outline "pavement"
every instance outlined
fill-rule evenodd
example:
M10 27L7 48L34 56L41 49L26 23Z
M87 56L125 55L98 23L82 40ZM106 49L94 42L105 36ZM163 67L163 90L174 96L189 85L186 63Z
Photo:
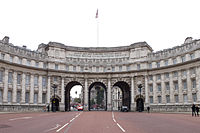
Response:
M0 133L180 133L178 132L185 133L200 133L200 117L192 117L190 113L179 113L181 112L175 113L150 113L142 112L144 113L134 112L113 112L99 111L95 111L81 112L75 111L73 112L49 112L27 113L0 113Z

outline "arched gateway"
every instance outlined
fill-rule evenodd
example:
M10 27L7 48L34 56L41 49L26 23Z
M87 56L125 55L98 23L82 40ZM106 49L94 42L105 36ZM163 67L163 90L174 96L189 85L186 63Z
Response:
M67 46L63 44L55 42L51 42L39 45L37 51L32 51L23 47L15 46L9 42L9 37L4 37L0 42L0 111L14 111L22 109L25 110L42 110L46 105L55 106L56 110L65 111L70 111L70 91L73 86L78 85L82 85L82 96L84 110L95 110L97 109L110 111L113 110L119 110L121 106L127 106L130 111L145 110L147 106L156 111L162 110L187 111L193 103L200 104L200 77L200 40L193 40L191 37L186 39L183 45L161 51L156 52L145 42L140 42L132 44L128 46L114 47L79 47ZM142 85L142 89L138 89L138 84ZM56 81L57 86L53 86Z

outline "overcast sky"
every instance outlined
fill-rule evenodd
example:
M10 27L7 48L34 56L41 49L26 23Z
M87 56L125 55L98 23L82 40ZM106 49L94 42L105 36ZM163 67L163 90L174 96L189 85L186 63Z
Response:
M136 42L145 41L156 51L180 45L183 43L186 37L192 37L195 39L200 39L200 21L199 17L200 9L200 0L0 0L0 40L5 36L10 36L10 42L18 46L26 45L30 50L36 50L40 43L47 43L50 41L60 42L66 45L85 47L97 47L97 20L99 23L99 47L106 47L125 46ZM98 19L94 18L98 7Z

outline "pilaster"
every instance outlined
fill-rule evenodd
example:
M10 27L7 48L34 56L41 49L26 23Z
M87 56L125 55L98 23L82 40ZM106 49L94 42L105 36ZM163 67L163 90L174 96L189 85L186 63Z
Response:
M3 102L6 103L8 102L8 98L7 100L8 96L8 69L5 69L4 76L4 84L3 97Z
M38 95L38 103L41 104L42 104L42 75L39 75L39 77L38 81L39 79L38 84L39 88Z
M135 104L133 103L135 102L134 99L135 96L134 91L134 80L132 76L131 79L131 111L134 111Z
M25 103L25 91L26 93L25 88L25 73L23 73L22 76L22 92L21 99L21 103Z
M17 74L14 70L13 77L13 86L12 99L13 97L12 102L15 103L16 103L17 95Z
M89 79L85 78L85 84L84 88L85 86L84 91L85 89L84 96L84 110L86 110L87 112L88 108L88 80Z
M34 75L31 74L30 77L30 99L29 103L32 104L33 104L34 98Z
M49 76L48 76L47 89L47 103L50 104L50 92L51 86L50 85L51 81L51 77Z

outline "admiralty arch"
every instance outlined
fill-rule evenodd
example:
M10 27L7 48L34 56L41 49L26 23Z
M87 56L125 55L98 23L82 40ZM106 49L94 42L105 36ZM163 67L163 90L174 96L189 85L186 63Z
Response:
M106 101L106 111L112 111L112 88L119 87L122 92L122 105L127 106L130 111L137 111L139 104L144 110L149 105L153 111L189 111L192 104L200 104L200 40L196 40L190 37L186 38L183 42L175 47L155 52L146 42L142 42L134 43L128 46L114 47L79 47L67 46L63 44L55 42L50 42L47 44L40 44L35 52L25 47L16 46L9 42L9 37L5 36L0 42L0 111L35 111L42 110L45 105L50 104L54 98L57 107L61 111L70 111L70 106L69 102L70 96L70 89L77 84L83 86L83 106L85 111L89 110L90 90L96 85L103 87L105 89ZM57 82L56 91L52 88Z

